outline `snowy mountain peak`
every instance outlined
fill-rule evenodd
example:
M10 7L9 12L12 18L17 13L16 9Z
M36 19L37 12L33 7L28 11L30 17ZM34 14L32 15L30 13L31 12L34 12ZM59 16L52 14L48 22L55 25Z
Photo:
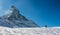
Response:
M21 18L22 15L21 15L19 11L15 6L11 6L11 8L5 13L7 14L3 16L4 18L15 19Z
M12 11L12 15L16 15L14 16L18 15L16 16L20 15L19 11L15 6L11 6L11 9L10 10Z
M11 19L12 18L18 18L19 17L20 19L19 15L20 17L20 13L18 9L14 6L12 6L10 10L11 11L13 12L10 14Z
M17 8L13 5L10 7L15 9Z
M8 18L11 19L13 19L16 20L14 19L19 20L27 20L24 16L20 14L20 12L15 6L11 6L11 7L8 12L10 11L12 12L8 14Z
M15 13L19 13L19 11L16 7L12 5L10 10L14 12Z
M6 12L6 16L5 14L4 16L0 18L0 26L10 27L14 28L15 27L40 27L32 21L28 19L24 16L20 14L18 9L14 6L13 6Z

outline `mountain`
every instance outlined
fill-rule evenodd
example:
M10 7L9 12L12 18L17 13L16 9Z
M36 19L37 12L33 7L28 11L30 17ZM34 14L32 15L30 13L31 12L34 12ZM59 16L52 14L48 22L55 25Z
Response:
M0 26L8 27L12 28L21 27L39 27L37 24L23 16L24 15L21 15L19 11L15 6L11 6L11 7L6 13L4 16L0 17Z

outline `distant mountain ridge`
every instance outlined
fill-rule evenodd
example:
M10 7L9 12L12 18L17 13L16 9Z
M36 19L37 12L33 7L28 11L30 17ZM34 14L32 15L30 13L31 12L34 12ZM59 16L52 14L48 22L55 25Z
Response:
M0 17L0 26L11 27L11 28L20 27L39 27L37 24L30 20L25 17L19 13L19 10L14 6L12 6L11 9L9 9L7 13L5 13L7 14L2 17Z

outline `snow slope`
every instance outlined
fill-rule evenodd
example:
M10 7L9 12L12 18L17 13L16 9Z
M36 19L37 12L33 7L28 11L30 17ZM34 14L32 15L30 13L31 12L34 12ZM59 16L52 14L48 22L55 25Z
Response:
M10 28L4 27L0 27L0 35L60 35L60 28Z

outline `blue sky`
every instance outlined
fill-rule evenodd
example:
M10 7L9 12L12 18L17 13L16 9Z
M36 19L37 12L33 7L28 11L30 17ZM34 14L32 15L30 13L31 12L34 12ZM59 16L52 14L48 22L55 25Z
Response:
M26 18L30 19L40 26L42 26L42 27L46 25L48 25L48 27L53 27L60 26L60 0L0 0L0 16L4 14L6 11L7 10L13 5L14 5L19 9L20 13L26 17Z

